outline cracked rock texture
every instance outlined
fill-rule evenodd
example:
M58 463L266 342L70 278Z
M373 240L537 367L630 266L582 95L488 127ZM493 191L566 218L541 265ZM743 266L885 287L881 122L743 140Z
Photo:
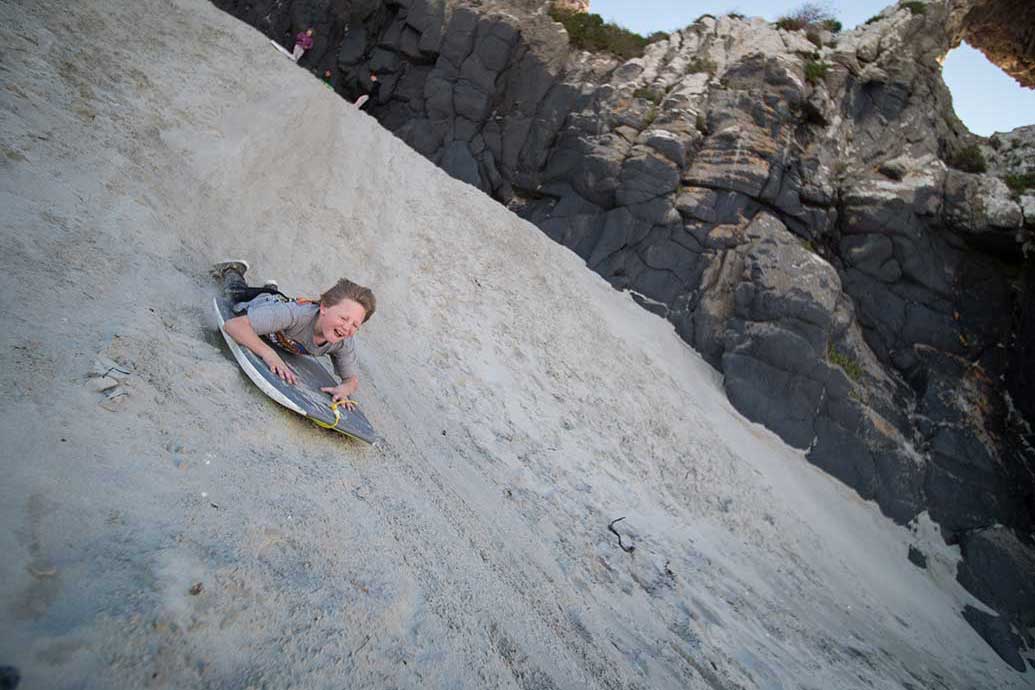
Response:
M321 74L330 68L336 90L351 100L367 89L369 71L378 72L382 85L370 111L391 131L454 176L493 196L574 251L617 289L630 290L642 305L672 322L678 333L724 373L728 398L748 417L764 424L900 523L928 511L949 541L965 545L960 581L1019 628L1033 626L1029 599L1004 593L1014 580L1035 581L1031 537L1035 522L1035 461L1029 422L1035 415L1035 273L1032 266L1035 192L1013 194L999 176L1035 171L1035 128L1026 127L985 140L970 134L954 114L938 61L965 39L1030 88L1035 61L1030 2L930 1L922 14L891 5L873 22L813 43L804 32L782 31L761 20L708 15L646 48L644 57L628 60L574 50L541 1L214 0L280 42L308 25L316 28L316 44L300 64ZM986 152L988 174L965 172L950 166L973 145Z

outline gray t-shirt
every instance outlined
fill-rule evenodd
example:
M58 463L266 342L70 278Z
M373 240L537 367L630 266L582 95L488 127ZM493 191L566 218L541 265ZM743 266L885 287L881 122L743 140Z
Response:
M235 312L247 312L252 327L259 336L269 336L278 332L285 337L304 348L305 352L314 356L329 355L336 373L343 380L357 374L357 360L354 336L332 344L328 343L318 346L314 343L314 329L319 311L319 305L314 303L285 302L270 294L263 294L247 302L235 306Z

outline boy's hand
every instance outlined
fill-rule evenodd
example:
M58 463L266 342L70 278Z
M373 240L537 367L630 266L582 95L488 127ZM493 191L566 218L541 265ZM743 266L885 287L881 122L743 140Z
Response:
M297 383L297 378L294 372L290 369L279 355L272 351L263 356L263 360L274 374L286 382L293 385Z
M322 387L321 391L332 395L332 402L336 402L350 411L355 408L356 402L348 397L355 389L355 386L349 381L340 384L334 387Z

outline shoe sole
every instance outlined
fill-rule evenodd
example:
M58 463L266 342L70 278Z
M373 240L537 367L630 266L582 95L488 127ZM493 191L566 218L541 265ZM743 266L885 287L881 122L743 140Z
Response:
M247 261L239 259L230 259L215 262L210 270L213 277L220 278L226 270L235 269L243 276L249 269L249 265Z

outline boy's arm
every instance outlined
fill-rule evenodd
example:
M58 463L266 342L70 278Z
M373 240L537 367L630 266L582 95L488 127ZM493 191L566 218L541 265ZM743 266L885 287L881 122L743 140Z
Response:
M355 342L351 339L347 339L340 349L330 354L333 366L341 381L338 386L321 388L322 392L330 393L334 402L345 400L357 390L359 386L358 376L356 375L357 363L357 357L355 347ZM345 403L347 409L352 409L354 404Z
M259 336L251 325L251 321L247 315L241 315L225 322L224 327L225 332L241 345L247 348L257 356L261 358L274 373L283 380L291 384L296 384L296 375L286 364L276 351Z

